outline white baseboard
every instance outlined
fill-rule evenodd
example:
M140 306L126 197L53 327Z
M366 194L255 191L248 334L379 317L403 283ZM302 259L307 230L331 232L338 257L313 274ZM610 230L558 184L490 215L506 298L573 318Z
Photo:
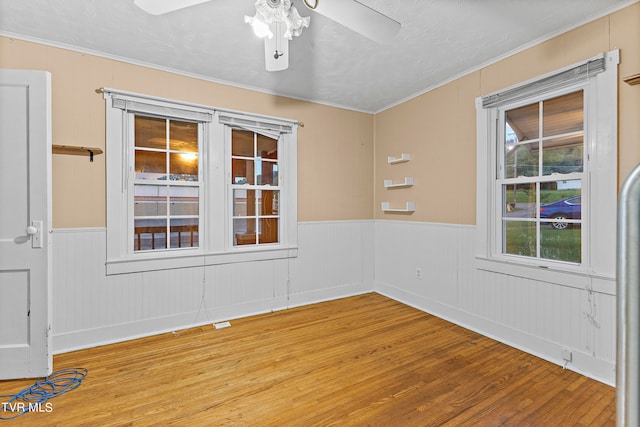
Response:
M275 311L274 307L286 305L284 298L265 301L260 301L244 304L239 304L232 306L211 308L185 313L130 322L73 331L54 335L54 346L53 353L58 354L121 342L164 333L172 332L247 316Z
M55 335L53 353L58 354L116 343L206 325L272 312L284 310L298 306L308 305L366 293L373 290L361 284L353 284L290 296L289 300L284 296L269 300L237 304L232 306L209 308L193 312L106 326L63 333Z
M564 348L558 344L491 321L418 295L413 294L389 284L376 283L376 292L395 300L473 331L500 342L558 365L565 367L565 364L561 356ZM589 354L571 349L573 357L571 363L566 364L566 369L576 372L615 387L615 364L606 362L593 357Z
M288 307L290 308L317 303L339 299L371 292L373 292L373 287L360 283L356 284L351 284L338 287L309 292L290 296Z

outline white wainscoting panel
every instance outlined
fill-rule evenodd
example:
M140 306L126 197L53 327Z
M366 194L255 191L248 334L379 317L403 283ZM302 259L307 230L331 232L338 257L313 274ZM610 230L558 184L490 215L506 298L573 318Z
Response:
M53 316L54 352L58 353L165 332L368 292L375 291L561 365L563 349L571 351L573 359L566 367L609 384L614 384L616 307L615 296L605 290L616 288L609 283L584 289L476 269L475 259L475 226L379 220L363 221L300 222L298 231L299 245L297 258L235 263L107 276L105 272L106 229L66 229L53 231Z
M584 289L480 270L475 267L475 226L408 222L404 221L375 221L375 273L376 291L380 293L488 336L563 366L562 350L571 350L573 359L566 367L609 384L615 383L615 294ZM416 278L416 268L420 268L422 278ZM602 288L611 289L610 283Z
M316 222L300 223L298 232L299 244L298 258L291 260L291 278L289 298L289 306L305 305L308 301L322 301L336 298L336 296L346 296L373 291L374 221L364 221Z
M373 221L333 221L299 223L299 249L297 258L234 263L125 274L105 275L106 229L59 229L53 231L53 314L54 352L58 353L231 319L372 291L373 287Z

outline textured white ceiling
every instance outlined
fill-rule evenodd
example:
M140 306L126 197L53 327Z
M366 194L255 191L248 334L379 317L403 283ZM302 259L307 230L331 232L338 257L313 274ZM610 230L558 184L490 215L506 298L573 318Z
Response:
M438 84L531 43L561 32L634 2L627 0L362 0L360 1L402 23L400 33L387 45L380 45L306 8L300 0L293 0L302 16L311 16L311 26L290 43L290 69L278 72L265 72L263 42L255 37L243 20L244 15L254 15L253 0L215 0L160 16L149 15L135 6L132 0L0 0L0 35L36 40L136 62L276 94L369 112L377 112Z

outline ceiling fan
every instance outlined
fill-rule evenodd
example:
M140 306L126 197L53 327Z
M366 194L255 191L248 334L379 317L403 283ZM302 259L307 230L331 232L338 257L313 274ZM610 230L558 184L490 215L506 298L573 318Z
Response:
M252 26L256 35L265 38L265 61L267 71L279 71L288 68L288 41L302 32L309 24L309 17L301 17L295 7L291 4L291 0L257 0L255 4L256 8L256 15L252 17L245 16L245 22ZM397 33L401 27L400 23L356 0L303 0L306 7L380 44L388 43ZM134 4L148 13L155 15L160 15L207 2L212 0L133 0Z

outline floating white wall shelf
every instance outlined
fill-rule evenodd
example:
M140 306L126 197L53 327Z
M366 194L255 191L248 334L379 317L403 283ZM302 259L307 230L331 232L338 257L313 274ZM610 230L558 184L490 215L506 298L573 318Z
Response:
M411 201L410 202L406 202L405 208L391 208L390 206L390 202L382 202L382 206L381 207L383 212L414 212L415 210L415 202Z
M413 177L404 177L404 182L398 183L393 184L392 180L384 180L384 187L387 188L396 188L409 187L413 185L414 181Z
M388 163L391 164L406 162L410 160L410 154L406 153L402 153L400 157L398 157L388 156Z

